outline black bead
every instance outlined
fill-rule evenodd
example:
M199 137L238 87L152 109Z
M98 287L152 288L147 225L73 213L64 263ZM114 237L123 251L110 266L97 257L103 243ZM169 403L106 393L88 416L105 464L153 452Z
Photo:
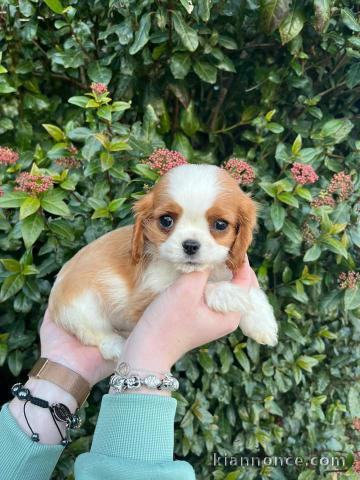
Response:
M24 386L20 383L18 383L14 384L11 388L11 391L14 396L17 396L18 391Z
M39 434L37 433L33 433L31 437L32 441L37 442L39 442Z
M63 439L61 442L61 445L66 447L67 445L68 447L69 441L67 439Z
M17 397L21 400L28 400L30 397L30 393L29 389L25 388L20 388L17 393Z

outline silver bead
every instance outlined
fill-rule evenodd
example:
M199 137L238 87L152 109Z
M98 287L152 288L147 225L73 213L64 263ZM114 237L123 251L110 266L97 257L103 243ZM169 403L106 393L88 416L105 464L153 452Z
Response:
M154 375L149 375L143 379L143 384L149 388L157 388L160 384L161 386L161 380L157 377Z

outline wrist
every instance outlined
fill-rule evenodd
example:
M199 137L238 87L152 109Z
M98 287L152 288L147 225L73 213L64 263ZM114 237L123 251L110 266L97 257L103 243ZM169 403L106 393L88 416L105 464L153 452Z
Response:
M29 402L26 406L26 414L33 431L39 434L39 442L45 444L59 444L61 440L59 433L48 409L34 405ZM74 413L77 408L77 403L75 398L69 393L53 383L46 380L32 378L28 380L24 386L29 389L31 395L40 399L48 401L50 405L58 403L62 403L68 407L71 413ZM21 429L30 437L32 433L24 415L24 410L25 402L15 398L9 404L9 410ZM65 436L65 424L61 422L57 424L63 437Z

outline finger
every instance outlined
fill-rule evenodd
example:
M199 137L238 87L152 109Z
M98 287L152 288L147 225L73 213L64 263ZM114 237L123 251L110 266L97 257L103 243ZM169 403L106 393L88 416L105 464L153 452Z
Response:
M259 287L258 281L255 272L251 269L247 255L246 254L243 264L239 270L235 273L233 278L233 282L240 286L244 288Z
M181 275L181 277L175 282L174 286L183 287L189 289L194 289L194 294L197 290L197 292L201 292L205 289L211 270L209 269L205 269L207 270L197 271Z

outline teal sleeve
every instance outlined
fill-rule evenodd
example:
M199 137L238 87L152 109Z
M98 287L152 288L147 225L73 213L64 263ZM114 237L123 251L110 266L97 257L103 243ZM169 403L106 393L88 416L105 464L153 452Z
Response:
M182 461L173 461L174 433L174 419L176 408L176 400L169 397L141 394L125 394L121 395L104 395L90 453L80 454L75 463L75 476L77 480L107 480L118 479L137 480L146 478L148 480L195 480L194 470L189 463ZM0 479L13 480L49 480L63 449L61 445L46 445L33 442L20 428L8 409L8 404L4 404L0 412Z
M60 445L50 445L40 444L32 441L28 435L23 432L10 412L7 404L5 404L0 411L0 479L13 480L49 480L64 447Z
M120 480L124 479L129 480L195 480L194 471L190 464L184 461L173 461L174 439L174 420L177 402L175 398L144 394L116 394L112 395L104 395L90 453L80 454L75 463L75 480Z

